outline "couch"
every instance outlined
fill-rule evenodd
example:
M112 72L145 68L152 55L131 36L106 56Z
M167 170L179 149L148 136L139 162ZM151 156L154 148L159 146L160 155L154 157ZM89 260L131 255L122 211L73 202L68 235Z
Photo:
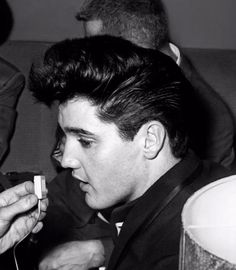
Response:
M9 172L32 172L45 174L49 181L55 176L56 172L51 160L50 156L54 142L54 136L56 124L56 109L52 107L52 110L41 104L36 104L27 88L27 84L17 106L18 116L16 126L12 139L9 153L2 165L1 169L4 173ZM235 128L236 126L236 50L199 49L192 49L188 48L183 50L189 57L198 69L200 73L222 98L231 110L234 120ZM27 77L30 69L31 63L37 60L51 44L44 42L14 41L9 41L0 46L0 56L15 64L23 73Z

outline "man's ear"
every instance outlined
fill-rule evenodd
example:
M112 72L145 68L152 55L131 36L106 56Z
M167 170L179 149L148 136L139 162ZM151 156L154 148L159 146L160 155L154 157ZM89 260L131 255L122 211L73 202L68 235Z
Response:
M160 122L156 121L152 121L146 125L146 134L144 150L145 157L148 159L154 159L159 153L162 149L163 148L166 137L166 131L164 127Z
M103 21L100 19L90 19L92 20L85 21L84 24L85 35L88 36L100 35L102 34L103 26Z

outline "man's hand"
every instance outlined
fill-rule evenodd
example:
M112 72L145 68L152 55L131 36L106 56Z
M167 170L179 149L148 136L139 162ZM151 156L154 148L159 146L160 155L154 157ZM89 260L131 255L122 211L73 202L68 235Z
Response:
M98 267L103 265L105 261L105 253L103 245L100 240L88 240L86 241L73 241L62 244L58 246L49 252L42 260L39 265L39 270L55 270L53 269L62 270L86 270L94 267Z
M44 217L48 204L48 199L41 200L41 212L38 222L37 220L38 214L37 205L38 199L34 192L34 184L28 180L27 182L20 184L1 193L0 194L0 254L8 249L30 232L37 233L43 226L41 221Z

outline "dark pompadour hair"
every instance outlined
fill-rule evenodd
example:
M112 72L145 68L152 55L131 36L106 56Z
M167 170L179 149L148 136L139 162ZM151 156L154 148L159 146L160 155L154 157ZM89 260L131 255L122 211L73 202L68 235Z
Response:
M101 19L103 23L103 34L111 34L122 37L144 47L160 49L160 48L169 41L168 18L164 7L161 0L90 0L85 3L80 12L77 13L76 18L79 20L87 21L97 19ZM109 30L113 29L112 34Z
M29 82L30 89L38 101L50 105L56 101L62 104L72 99L81 98L87 99L92 105L97 107L97 115L101 121L113 123L118 127L121 137L128 140L132 140L142 125L153 120L161 122L167 131L173 153L177 157L181 157L186 153L188 137L186 126L187 121L186 117L191 112L185 113L189 109L191 86L182 74L179 68L171 58L155 50L141 48L128 41L121 38L108 36L95 36L89 38L66 40L53 45L46 53L43 65L38 67L33 66L30 73Z

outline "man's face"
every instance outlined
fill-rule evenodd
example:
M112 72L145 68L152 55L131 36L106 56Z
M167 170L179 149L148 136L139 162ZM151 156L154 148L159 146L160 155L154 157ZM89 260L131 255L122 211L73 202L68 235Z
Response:
M127 141L121 138L118 132L116 125L102 122L96 115L96 107L91 105L86 99L75 99L59 106L59 124L65 134L64 149L61 165L66 168L72 168L72 173L74 177L81 181L80 186L81 190L85 192L85 199L88 205L95 209L101 209L109 207L121 202L124 203L132 200L142 195L145 190L145 180L144 173L145 169L144 160L141 143L141 135L137 134L133 141Z

